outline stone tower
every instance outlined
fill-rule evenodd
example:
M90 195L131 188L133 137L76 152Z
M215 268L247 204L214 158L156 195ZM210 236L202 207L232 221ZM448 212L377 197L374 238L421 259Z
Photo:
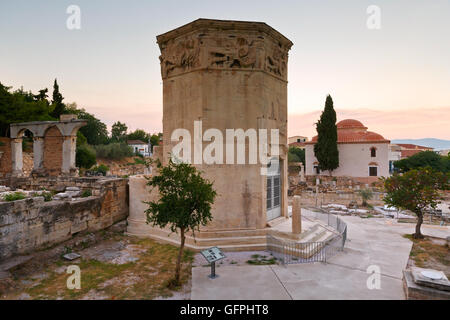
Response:
M248 249L249 244L264 247L267 222L281 216L287 216L287 73L288 55L292 42L265 23L198 19L188 24L158 36L157 41L161 51L160 61L163 84L163 163L167 163L169 154L180 141L178 137L172 136L176 129L187 129L192 139L207 140L203 134L209 129L218 129L222 134L225 143L226 129L255 129L279 130L279 171L267 176L261 174L261 163L249 164L249 153L253 151L248 138L245 139L245 164L227 164L227 148L220 157L223 161L212 164L200 163L194 157L195 146L193 141L191 162L200 168L206 177L212 181L218 194L213 209L213 221L196 234L197 243L187 241L187 245L196 248L218 245L232 249ZM201 121L201 130L194 131L194 121ZM205 141L201 147L201 153L211 143ZM236 159L238 139L233 153ZM223 241L209 241L223 237Z

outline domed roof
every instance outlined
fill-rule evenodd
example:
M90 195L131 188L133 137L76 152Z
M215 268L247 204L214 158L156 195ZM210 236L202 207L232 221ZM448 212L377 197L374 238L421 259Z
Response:
M352 119L346 119L337 123L338 143L383 143L389 143L390 141L386 139L381 135L375 132L367 131L367 127L364 126L360 121ZM310 142L306 142L306 144L316 144L318 137L314 136ZM349 129L361 129L359 130L347 130Z
M337 128L366 128L360 121L353 119L346 119L337 123Z

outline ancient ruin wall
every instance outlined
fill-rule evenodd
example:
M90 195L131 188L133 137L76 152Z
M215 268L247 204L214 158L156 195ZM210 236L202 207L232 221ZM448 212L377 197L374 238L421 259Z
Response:
M11 157L11 143L10 138L4 137L0 137L0 178L2 178L8 175L12 172Z
M61 174L62 162L62 148L64 139L59 129L55 125L47 130L45 135L44 146L44 167L51 176L56 176Z
M108 227L118 221L125 219L128 215L127 179L100 180L90 184L93 188L93 196L73 201L56 201L44 202L43 197L32 198L11 202L0 202L0 260L14 255L27 253L39 248L44 247L70 239L74 234L84 231L97 231Z

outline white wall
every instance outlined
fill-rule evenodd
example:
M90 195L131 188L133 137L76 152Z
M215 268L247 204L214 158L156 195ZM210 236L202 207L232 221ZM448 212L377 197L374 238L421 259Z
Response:
M129 145L133 150L133 152L136 152L136 147L138 152L145 156L149 156L149 149L147 144L145 145L140 145L142 144L136 145L131 144ZM143 148L143 152L142 150Z
M389 143L384 143L362 144L356 143L347 143L343 144L338 144L339 156L339 166L331 175L336 176L363 177L369 177L369 163L374 162L378 163L378 176L389 176ZM317 160L314 155L314 145L308 144L305 149L306 149L305 162L306 160L306 175L315 175L314 164ZM370 147L377 147L376 157L371 157ZM328 171L321 172L321 175L329 175Z

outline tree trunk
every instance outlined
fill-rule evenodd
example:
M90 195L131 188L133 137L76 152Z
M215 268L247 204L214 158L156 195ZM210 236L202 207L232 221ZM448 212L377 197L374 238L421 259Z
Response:
M183 252L185 241L185 230L186 229L182 228L180 230L181 235L181 239L180 248L177 261L175 276L175 281L176 285L179 285L180 283L181 263L182 257L183 256Z
M423 222L423 214L421 213L416 213L418 219L415 230L415 235L414 233L413 238L418 239L423 239L424 237L421 233L421 226Z

